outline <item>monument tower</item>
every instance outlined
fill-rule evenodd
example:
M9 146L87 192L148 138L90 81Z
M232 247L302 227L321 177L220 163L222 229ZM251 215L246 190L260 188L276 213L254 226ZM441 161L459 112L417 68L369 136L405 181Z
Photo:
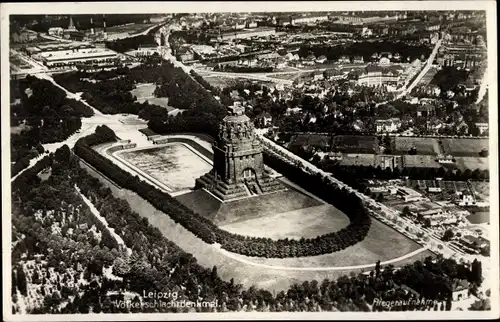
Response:
M281 183L270 176L264 168L262 152L263 148L255 133L253 123L244 113L244 107L237 103L235 105L228 108L228 114L220 124L218 136L213 143L213 167L211 171L196 180L196 187L206 189L224 201L255 195L263 194L286 189Z

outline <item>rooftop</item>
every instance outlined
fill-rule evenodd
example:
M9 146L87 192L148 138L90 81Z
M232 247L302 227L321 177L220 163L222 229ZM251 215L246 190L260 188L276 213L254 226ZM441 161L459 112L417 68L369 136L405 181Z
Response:
M116 52L106 49L91 49L83 51L76 51L68 50L49 52L40 54L45 60L50 61L69 59L79 59L96 57L111 56L117 56Z

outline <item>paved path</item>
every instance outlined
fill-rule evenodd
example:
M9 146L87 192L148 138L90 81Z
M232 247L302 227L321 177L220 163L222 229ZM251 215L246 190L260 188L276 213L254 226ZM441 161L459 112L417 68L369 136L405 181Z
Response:
M411 92L415 86L416 86L429 70L432 66L432 64L435 58L442 43L442 39L439 39L436 43L436 44L427 61L424 67L412 83L402 92L396 96L396 100L403 97L407 94Z
M354 266L332 267L301 267L279 266L270 265L259 263L253 262L245 258L240 255L230 252L221 248L220 244L213 244L214 249L215 248L226 256L245 264L271 269L283 270L306 271L338 271L347 270L364 269L373 267L377 264L374 263L372 264L358 265ZM381 265L385 265L394 263L416 255L427 250L427 247L423 247L412 252L404 255L400 257L389 260L381 263Z

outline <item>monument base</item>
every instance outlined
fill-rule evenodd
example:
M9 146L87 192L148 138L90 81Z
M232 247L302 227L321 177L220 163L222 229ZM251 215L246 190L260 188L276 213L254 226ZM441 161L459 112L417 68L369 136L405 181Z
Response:
M242 182L228 183L220 179L216 179L212 172L208 172L196 180L195 189L204 188L223 201L227 201L236 199L240 199L257 195L267 194L278 191L287 190L287 188L280 182L274 178L264 175L259 178L253 179L244 179Z

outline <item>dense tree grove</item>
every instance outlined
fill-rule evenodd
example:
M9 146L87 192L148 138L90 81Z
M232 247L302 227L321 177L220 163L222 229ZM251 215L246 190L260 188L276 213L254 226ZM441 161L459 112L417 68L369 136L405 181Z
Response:
M292 285L289 289L273 295L269 291L252 287L245 289L231 279L229 282L221 280L215 267L209 269L201 267L193 256L184 252L136 213L131 210L126 201L116 198L109 189L79 166L78 161L66 145L20 175L13 183L13 240L15 244L13 251L12 293L15 304L17 295L43 298L43 304L27 312L35 314L56 313L131 313L130 308L118 307L111 302L124 299L124 292L133 292L137 301L144 291L178 292L178 300L218 300L217 312L238 311L259 311L264 312L287 311L383 311L450 310L452 286L457 279L472 282L472 292L481 282L481 262L475 261L472 265L441 257L425 259L396 269L391 265L378 265L373 271L341 277L336 280L310 281ZM94 205L100 214L123 240L130 253L113 242L109 235L99 236L106 228L88 229L95 223L88 208L75 188L75 184ZM142 307L131 312L184 312L188 310L175 308L149 308ZM112 133L105 127L100 127L99 134L88 140L100 143L100 135L106 136ZM38 171L51 169L51 176L43 182L37 175ZM115 278L103 274L103 268L112 267ZM396 301L393 307L380 306L381 301ZM61 223L60 230L53 230L56 222ZM35 260L39 254L44 256L44 262ZM417 302L423 298L437 302ZM203 311L212 310L196 308Z
M443 178L444 180L457 181L477 180L485 181L489 181L489 171L476 169L472 170L468 169L464 171L450 168L446 169L441 167L437 168L433 167L422 167L386 168L370 166L356 165L342 165L337 161L329 160L317 161L313 160L313 163L325 171L330 172L337 178L343 181L347 180L351 183L357 179L381 179L385 180L396 179L407 176L411 180L433 180L436 178Z
M156 45L156 41L155 39L154 32L150 32L149 34L145 35L140 35L132 37L125 38L112 41L105 42L106 47L114 51L122 53L133 50L137 50L140 45Z
M308 239L294 240L285 239L274 241L268 238L247 237L230 233L219 228L207 218L197 214L183 205L174 198L151 185L127 173L111 161L92 149L87 137L79 140L75 146L76 154L121 186L136 192L158 209L167 214L174 220L203 240L208 243L220 243L221 247L230 251L249 256L264 257L298 257L318 255L342 250L364 239L368 232L370 225L370 219L359 198L343 189L339 189L336 185L319 177L310 174L292 164L288 164L272 154L267 154L266 159L271 165L303 186L309 188L341 210L351 219L351 225L339 231ZM91 141L101 143L103 139L96 139L97 134L90 137ZM346 204L345 200L350 200Z
M406 62L408 58L412 61L417 58L421 60L422 56L426 58L431 54L431 48L425 45L420 45L418 46L405 44L404 42L376 41L374 42L358 42L346 45L329 47L323 46L301 46L298 53L299 57L305 57L312 53L317 57L322 55L326 56L328 60L337 60L344 55L351 57L356 56L363 56L364 61L370 61L371 57L374 53L389 52L393 54L399 53L402 61Z
M64 141L64 140L81 128L81 117L89 117L93 115L92 109L80 102L73 99L68 99L65 92L47 80L41 79L29 75L23 80L11 81L11 101L17 100L10 108L11 127L21 126L22 130L18 133L11 135L11 161L14 162L11 169L13 176L26 167L32 157L44 152L42 144Z

